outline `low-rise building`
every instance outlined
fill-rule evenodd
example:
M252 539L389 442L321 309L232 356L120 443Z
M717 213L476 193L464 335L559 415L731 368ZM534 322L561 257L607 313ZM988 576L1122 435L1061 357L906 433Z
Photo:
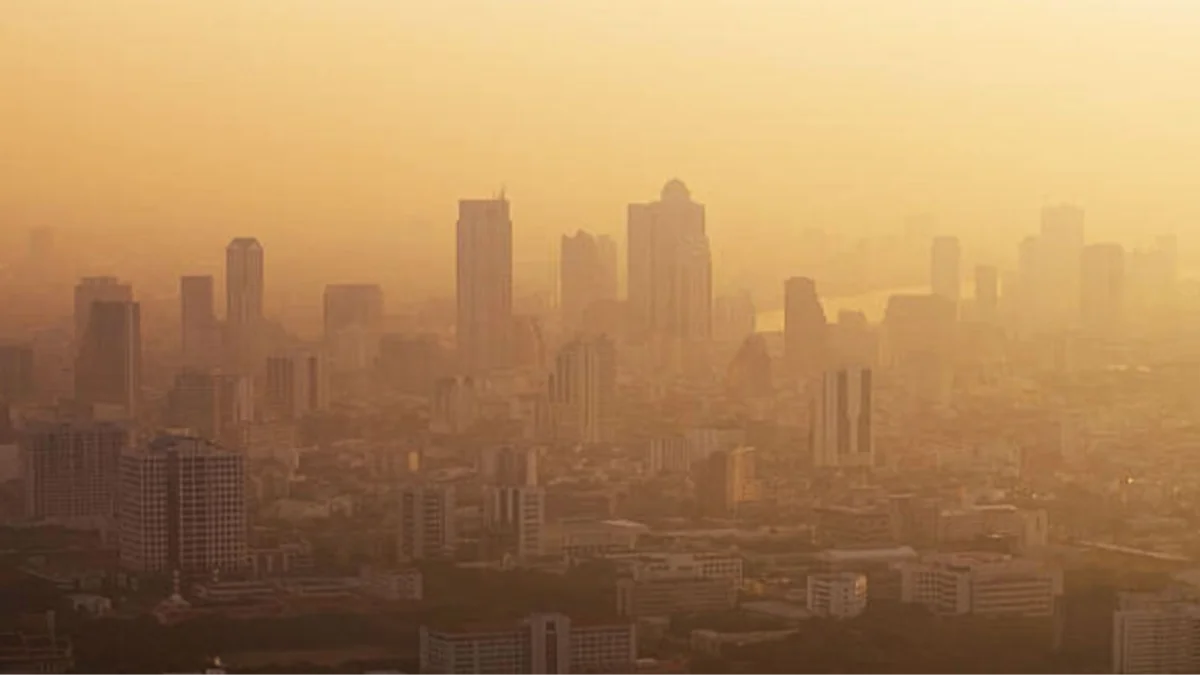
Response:
M992 616L1029 617L1053 617L1057 600L1062 594L1062 571L1036 560L1012 558L1006 555L990 553L959 553L931 556L919 561L900 564L903 602L924 604L937 614L950 615L970 614Z
M856 617L866 608L868 597L868 584L866 575L850 572L811 574L807 579L807 608L815 615L841 619Z

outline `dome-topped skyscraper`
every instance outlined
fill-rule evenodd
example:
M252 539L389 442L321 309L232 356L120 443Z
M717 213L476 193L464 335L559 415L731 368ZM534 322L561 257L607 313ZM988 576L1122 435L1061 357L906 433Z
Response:
M661 200L665 202L674 201L691 201L690 192L685 184L680 179L672 179L665 184L661 193Z

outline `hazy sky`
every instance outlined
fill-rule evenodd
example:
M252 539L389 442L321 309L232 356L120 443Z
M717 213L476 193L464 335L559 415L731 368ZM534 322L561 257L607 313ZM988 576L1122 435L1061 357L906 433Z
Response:
M449 264L456 198L489 195L505 183L513 205L519 258L548 258L559 233L579 227L622 234L625 203L653 198L665 180L679 175L707 205L718 268L733 269L756 249L778 262L790 254L768 239L810 225L851 230L889 228L913 210L935 211L948 231L1031 230L1043 200L1075 200L1087 206L1090 231L1105 234L1198 229L1200 171L1200 3L1189 0L828 0L288 0L255 2L215 0L3 0L0 4L0 228L53 224L211 232L214 239L258 233L269 246L308 230L316 241L343 241L355 236L410 245L396 259L415 259L410 249L429 244Z

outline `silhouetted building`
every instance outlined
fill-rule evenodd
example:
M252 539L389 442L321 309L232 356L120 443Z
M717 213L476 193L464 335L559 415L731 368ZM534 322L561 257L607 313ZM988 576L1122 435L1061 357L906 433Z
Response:
M236 238L228 245L226 251L226 322L228 363L235 372L252 373L261 367L261 357L265 349L264 293L265 277L264 249L256 238Z
M32 347L13 344L0 344L0 402L23 402L33 397L36 388L34 370L34 355Z
M863 368L849 367L824 373L822 390L813 402L813 413L811 422L812 438L813 466L820 468L850 468L875 466L875 454L873 415L873 391L872 370Z
M784 356L786 369L790 377L815 378L823 371L827 360L827 321L813 280L805 277L793 277L786 281L784 287Z
M226 450L205 439L182 436L161 436L142 448L127 451L121 456L120 559L122 567L133 572L148 573L180 572L212 574L239 570L248 563L245 459L242 454Z
M522 558L535 557L542 554L545 535L545 489L536 486L522 485L490 486L485 488L483 509L484 525L497 553L510 554Z
M636 342L655 346L658 365L693 367L707 355L706 348L712 334L712 305L711 256L706 231L704 206L693 201L686 186L680 180L672 180L663 187L660 201L644 204L631 204L628 208L628 293L629 333Z
M932 244L930 274L932 293L951 301L957 306L960 299L961 273L961 250L958 238L951 236L939 236L934 239Z
M999 274L996 266L984 265L979 265L975 267L974 291L976 317L981 320L992 321L996 319L999 305Z
M701 515L713 517L724 517L736 515L739 505L756 499L755 449L743 446L734 449L717 450L707 455L697 473L696 484L696 498Z
M893 295L888 301L882 328L881 364L892 379L902 386L910 401L920 404L943 406L950 402L953 380L954 351L956 327L956 312L953 303L943 297L932 295Z
M584 313L594 302L616 299L616 246L610 237L596 236L581 230L572 236L563 235L561 242L560 271L560 306L563 328L568 335L583 328Z
M1079 207L1064 204L1044 207L1042 211L1041 228L1037 252L1039 272L1039 282L1035 291L1043 300L1043 320L1049 322L1050 327L1063 327L1072 325L1078 316L1079 308L1081 269L1081 255L1084 244L1084 211Z
M485 448L480 454L480 476L488 484L502 486L538 486L538 454L535 448L507 445Z
M1125 252L1120 244L1112 243L1091 244L1083 248L1081 269L1080 296L1080 309L1081 325L1087 334L1095 336L1113 336L1120 333L1124 324L1125 268Z
M182 361L186 367L209 368L217 366L220 362L221 340L220 329L215 310L215 282L213 276L185 276L180 279Z
M75 341L77 350L82 342L90 324L90 317L92 305L97 302L133 302L132 285L125 283L121 283L116 277L84 277L76 286L74 292L74 307Z
M616 398L616 352L611 340L601 337L580 338L563 347L558 354L550 384L551 396L559 431L567 438L588 443L595 443L612 440Z
M508 366L511 359L511 335L513 311L512 225L508 201L502 196L495 200L460 200L457 227L457 263L456 284L457 306L457 340L459 365L470 374Z
M298 419L309 413L324 409L328 402L328 385L322 361L318 355L310 353L298 353L267 358L265 401L266 409L274 416L284 419Z
M219 375L208 371L196 370L186 370L176 375L172 389L167 394L167 423L171 428L186 429L197 436L210 440L217 440L221 438L222 426L225 417L222 413L222 384Z
M757 334L751 334L745 339L729 365L726 378L726 389L733 396L740 398L770 397L773 393L772 363L765 338Z
M439 341L436 335L411 335L390 334L382 336L378 372L387 384L403 393L426 396L431 394L436 380L449 374L452 366L450 353Z
M383 289L377 284L335 284L326 286L324 296L324 337L331 371L337 373L364 371L374 366L379 355L383 316Z
M24 429L20 438L25 496L26 517L36 519L102 519L114 516L120 486L119 459L130 440L129 429L117 424L85 422L36 423Z
M398 554L401 559L420 560L452 556L457 544L457 535L455 517L456 506L455 489L451 486L406 486L400 492L400 530L398 534Z
M749 292L743 292L736 295L717 298L714 305L713 332L714 341L722 342L741 343L755 333L757 311Z
M138 303L123 301L98 301L91 304L88 326L84 334L75 368L75 396L78 401L89 406L101 405L119 407L131 418L137 414L141 395L142 359L140 308Z
M511 340L510 364L514 367L541 370L545 367L546 359L546 352L540 319L535 316L521 315L513 317L510 336Z

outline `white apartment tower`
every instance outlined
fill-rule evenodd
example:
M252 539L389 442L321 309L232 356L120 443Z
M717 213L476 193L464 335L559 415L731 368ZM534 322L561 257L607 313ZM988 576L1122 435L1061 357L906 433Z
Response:
M872 371L866 368L849 367L824 373L820 394L814 399L811 425L813 460L814 467L830 468L871 467L875 462L873 411Z
M247 507L245 495L245 468L243 455L222 448L205 439L181 436L162 436L138 450L126 452L121 458L120 561L125 569L139 573L186 572L209 573L220 570L239 570L247 562Z
M512 304L512 226L508 201L501 195L498 199L474 200L460 200L457 227L456 295L457 301L457 341L459 364L468 373L477 373L508 366L511 358Z

